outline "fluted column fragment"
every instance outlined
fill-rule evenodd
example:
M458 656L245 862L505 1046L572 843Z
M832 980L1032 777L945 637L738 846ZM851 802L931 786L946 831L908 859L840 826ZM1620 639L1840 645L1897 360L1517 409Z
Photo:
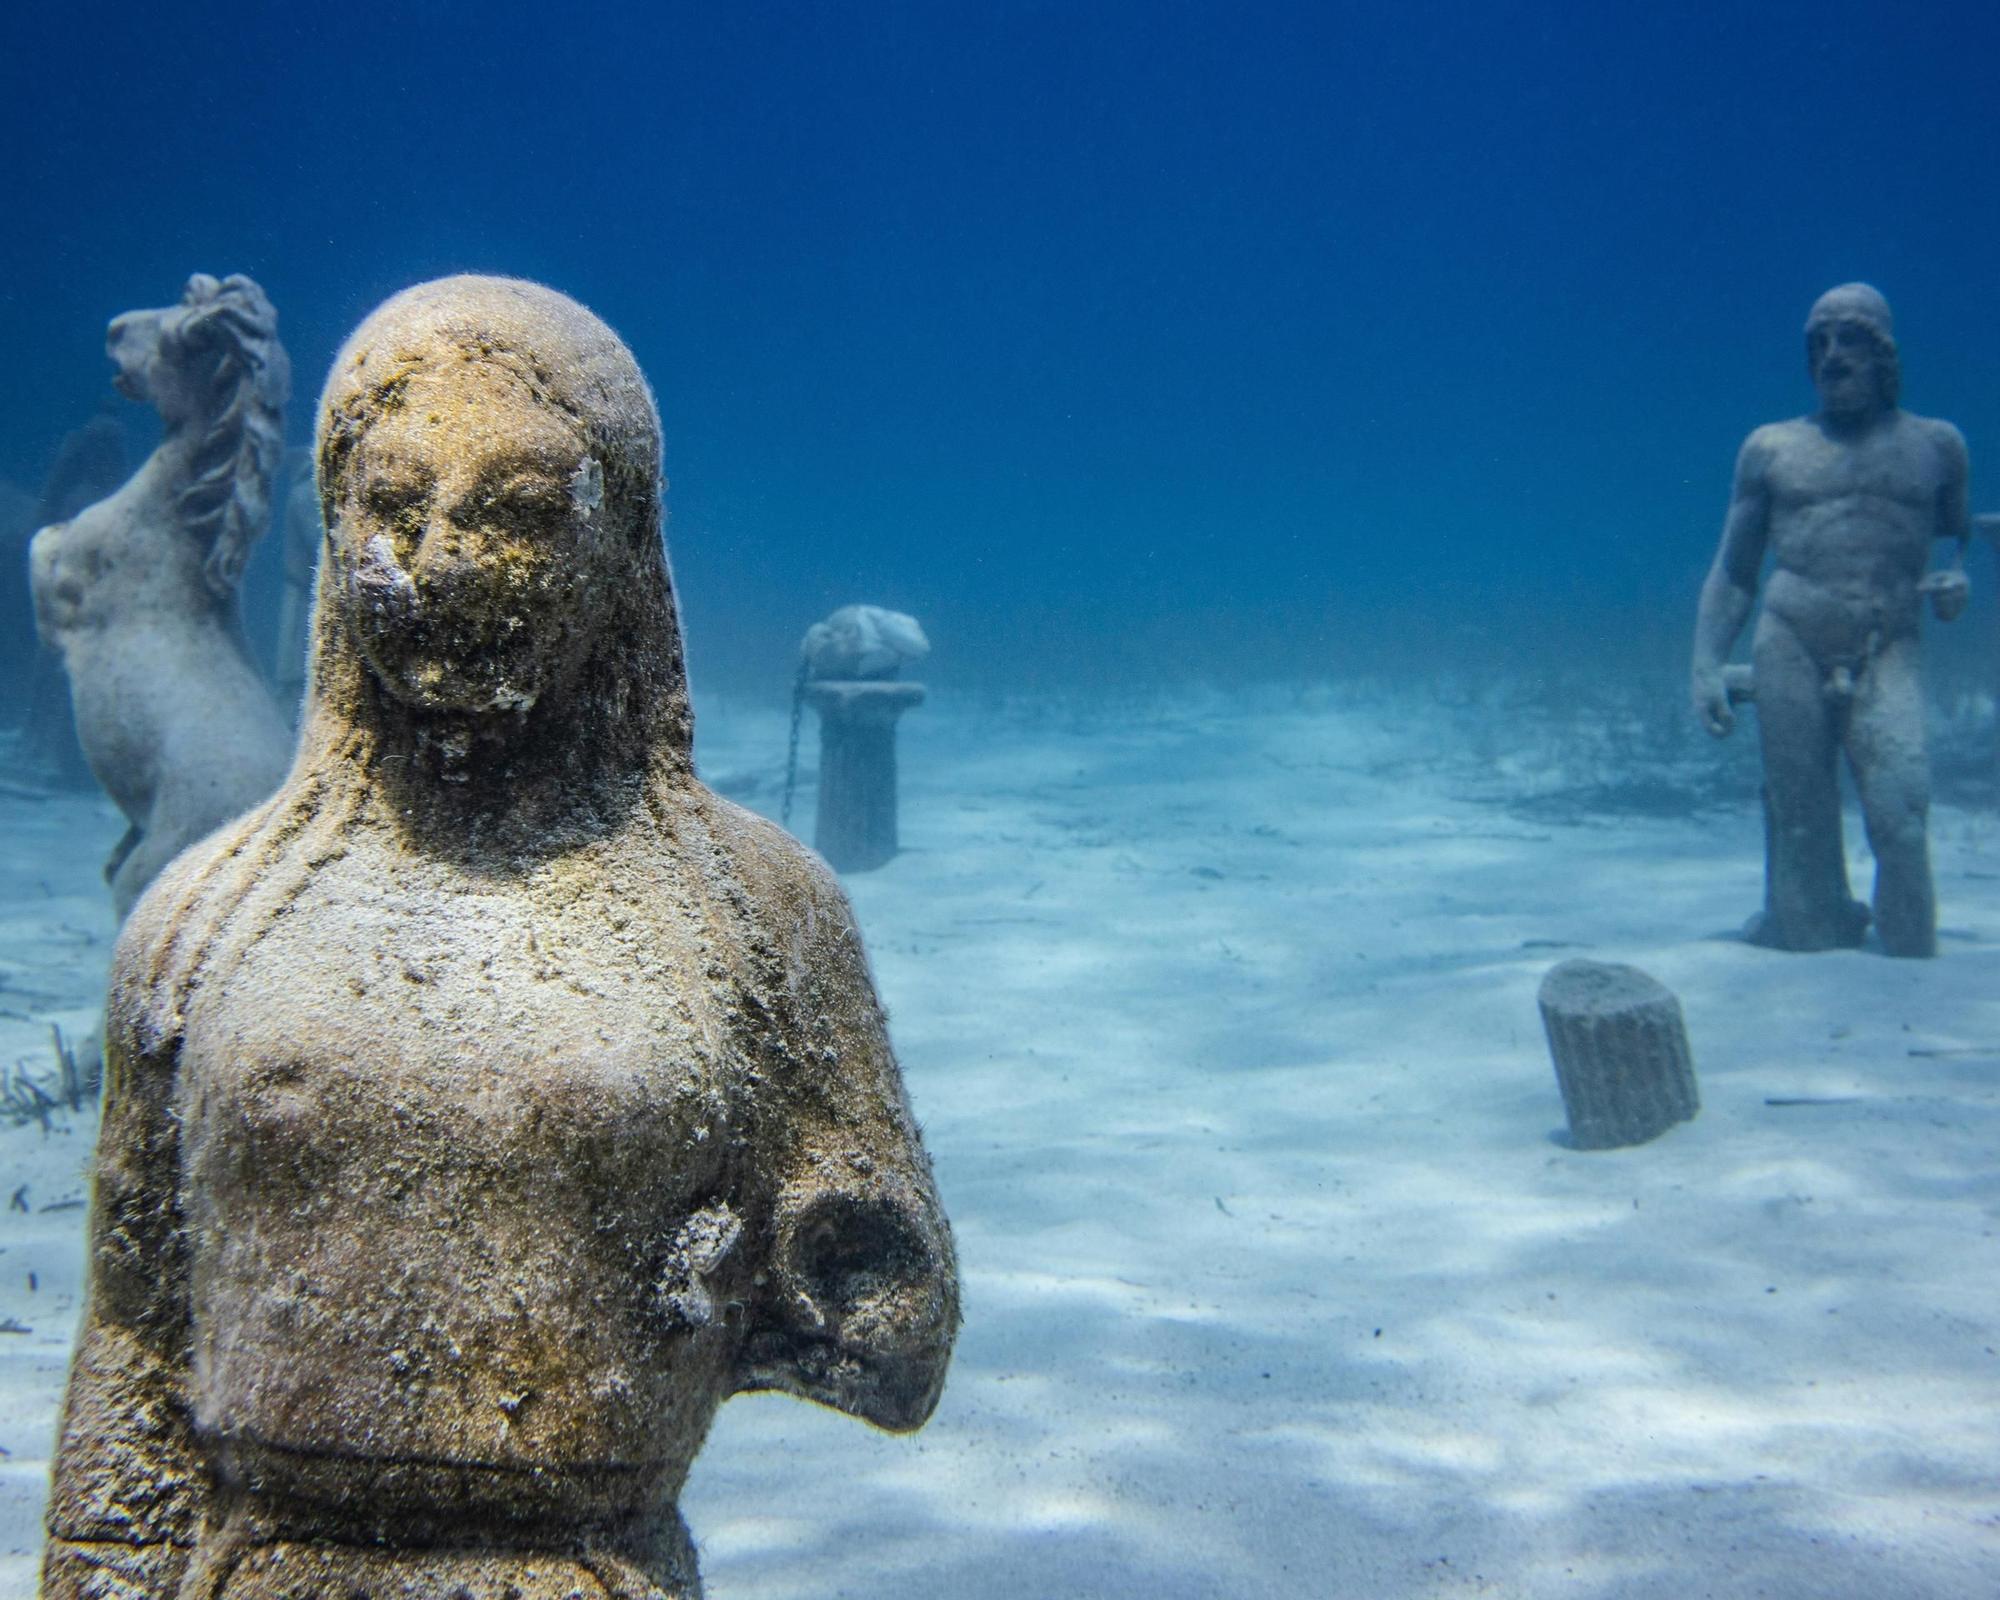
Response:
M898 681L815 681L805 684L804 696L820 715L820 757L815 846L833 868L845 872L870 870L886 864L899 851L896 724L899 717L926 697L923 685Z
M1573 959L1558 964L1545 977L1537 996L1574 1145L1581 1149L1607 1149L1644 1143L1697 1113L1700 1103L1681 1008L1676 996L1647 974L1628 965Z

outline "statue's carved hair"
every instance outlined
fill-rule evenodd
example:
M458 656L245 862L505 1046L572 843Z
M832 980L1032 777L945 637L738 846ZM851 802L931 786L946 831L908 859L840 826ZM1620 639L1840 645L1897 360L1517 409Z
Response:
M173 365L200 400L190 427L199 430L188 479L177 500L184 528L207 548L203 573L211 590L223 599L236 592L250 547L268 524L274 482L284 454L283 411L290 387L289 361L276 336L276 313L258 285L240 274L221 279L198 273L189 279L179 312L165 321L158 358Z

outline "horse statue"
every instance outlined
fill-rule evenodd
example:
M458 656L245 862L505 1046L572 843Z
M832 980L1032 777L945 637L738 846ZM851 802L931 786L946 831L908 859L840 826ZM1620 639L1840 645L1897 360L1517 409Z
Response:
M237 594L250 549L269 523L274 480L284 455L282 416L291 371L269 299L249 277L196 274L176 306L124 313L109 324L107 346L121 394L156 407L166 428L159 448L119 490L35 534L28 554L37 630L67 670L78 737L93 774L131 823L104 868L121 919L156 873L181 850L266 797L285 774L292 744L286 721L248 658Z

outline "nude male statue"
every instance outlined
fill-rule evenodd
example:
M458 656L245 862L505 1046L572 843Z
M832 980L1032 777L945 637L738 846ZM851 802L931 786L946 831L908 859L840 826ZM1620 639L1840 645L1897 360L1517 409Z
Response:
M1844 752L1857 785L1877 870L1873 916L1883 948L1891 956L1928 957L1936 952L1935 907L1926 831L1929 791L1918 661L1920 596L1943 622L1962 614L1969 594L1962 563L1969 528L1967 447L1952 424L1907 413L1898 406L1900 373L1889 305L1874 287L1855 282L1828 291L1813 306L1805 327L1808 368L1821 400L1815 414L1757 428L1741 447L1723 536L1701 594L1693 652L1692 699L1708 732L1724 737L1734 725L1722 666L1749 616L1766 550L1775 563L1753 638L1754 682L1765 774L1767 853L1765 907L1745 931L1752 942L1798 952L1859 945L1871 912L1850 898L1842 839L1837 757ZM1924 575L1935 538L1957 544L1950 569Z

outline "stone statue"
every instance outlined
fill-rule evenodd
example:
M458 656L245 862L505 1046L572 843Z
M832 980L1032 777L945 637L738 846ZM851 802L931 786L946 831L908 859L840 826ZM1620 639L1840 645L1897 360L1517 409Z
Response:
M1888 304L1873 287L1856 283L1834 288L1815 302L1805 327L1806 354L1821 408L1807 417L1759 427L1742 446L1720 546L1702 591L1693 650L1692 692L1695 709L1710 733L1726 736L1734 722L1723 664L1749 616L1767 548L1775 562L1753 639L1754 687L1765 772L1767 854L1765 906L1746 931L1754 942L1799 952L1860 944L1871 912L1849 897L1836 762L1843 751L1855 778L1877 868L1873 916L1885 952L1910 958L1935 955L1935 907L1927 840L1929 786L1917 652L1922 597L1944 622L1960 616L1969 598L1962 557L1969 534L1967 451L1955 427L1900 410L1898 357ZM1951 567L1924 575L1935 539L1957 544Z
M54 522L66 521L91 504L113 493L130 475L125 429L111 409L118 401L110 394L86 424L66 433L18 540L7 541L4 606L8 615L18 620L33 615L33 597L29 582L28 542L35 531ZM14 652L32 652L26 661L19 654L6 666L11 675L26 669L25 749L65 787L89 789L95 781L78 742L68 684L59 653L30 634L24 641L17 636L8 643Z
M250 548L269 523L273 480L283 454L282 411L289 389L289 367L269 301L249 278L195 275L177 306L122 314L109 325L108 346L122 394L154 404L166 426L160 447L122 489L35 534L29 556L37 630L66 668L78 737L93 774L131 823L105 868L120 917L163 866L183 849L267 796L282 776L291 751L289 731L247 655L237 591Z
M878 680L895 678L904 662L920 660L929 654L930 645L919 623L909 615L873 605L857 604L840 607L807 630L801 644L801 671L810 680Z
M298 761L278 794L163 873L129 918L113 964L104 1120L92 1205L89 1294L54 1466L44 1596L689 1600L701 1587L676 1498L719 1402L742 1390L788 1390L896 1431L919 1427L939 1397L959 1313L953 1249L848 905L831 876L785 835L697 782L679 628L663 549L658 417L632 355L603 323L553 290L509 280L460 276L405 291L369 316L336 358L316 442L327 538Z

